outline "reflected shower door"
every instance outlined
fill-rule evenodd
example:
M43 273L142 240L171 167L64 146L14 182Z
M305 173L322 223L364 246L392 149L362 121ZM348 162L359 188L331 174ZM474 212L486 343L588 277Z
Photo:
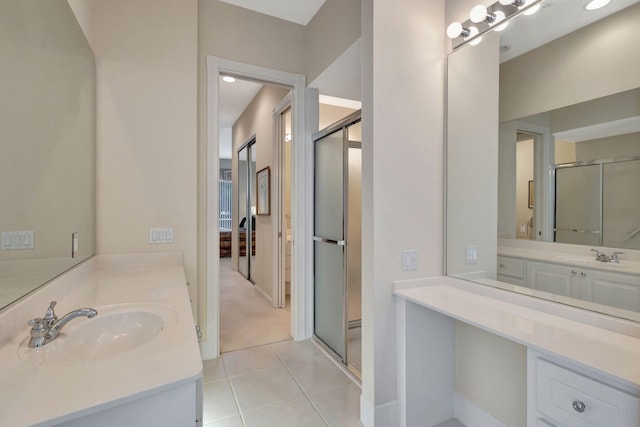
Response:
M314 334L345 363L346 357L346 323L345 235L344 231L345 227L345 163L347 146L343 128L315 140L315 202L314 235Z
M556 169L556 199L555 242L595 246L602 245L601 173L600 165L583 166L562 168Z

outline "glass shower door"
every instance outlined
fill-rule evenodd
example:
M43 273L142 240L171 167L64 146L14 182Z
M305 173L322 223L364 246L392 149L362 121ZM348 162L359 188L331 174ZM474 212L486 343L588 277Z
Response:
M346 357L346 315L345 238L344 234L345 226L345 176L344 172L347 147L342 127L334 132L315 140L315 208L314 231L314 306L314 334L345 363Z

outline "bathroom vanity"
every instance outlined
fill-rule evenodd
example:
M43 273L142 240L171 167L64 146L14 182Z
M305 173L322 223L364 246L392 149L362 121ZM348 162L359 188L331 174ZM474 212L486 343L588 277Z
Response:
M31 425L44 426L103 426L124 425L147 426L170 425L175 426L202 425L202 365L182 263L182 255L178 253L111 255L95 256L2 311L0 321L3 326L0 335L0 424L6 427ZM93 318L80 317L69 322L56 339L39 348L29 348L29 319L43 316L51 300L57 300L56 310L59 316L82 307L94 308L99 313Z
M568 297L587 302L625 310L640 314L640 263L636 256L638 251L628 250L622 255L619 262L605 262L597 261L594 254L588 247L553 243L519 241L511 240L499 240L498 248L497 277L498 281L526 287L536 291L546 292L558 297Z
M590 426L631 427L640 425L640 326L636 323L449 277L429 278L395 283L398 346L399 400L404 413L403 426L435 426L448 420L456 419L467 427L482 426L507 426L456 392L454 384L456 352L455 343L455 321L462 322L526 347L526 388L527 426L564 427Z

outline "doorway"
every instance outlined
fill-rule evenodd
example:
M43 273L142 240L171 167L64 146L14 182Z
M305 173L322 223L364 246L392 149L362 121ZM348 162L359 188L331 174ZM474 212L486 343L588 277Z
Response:
M218 214L219 202L219 187L217 181L219 170L219 106L220 90L219 81L221 74L231 74L237 77L289 87L292 91L292 134L296 143L292 151L292 158L295 165L292 169L292 212L291 225L292 237L291 262L294 267L291 273L291 335L295 341L312 337L312 272L305 261L311 257L313 243L306 236L311 235L312 213L311 209L307 209L307 194L311 194L313 186L312 158L309 153L310 149L311 136L307 129L317 129L317 119L313 113L317 108L318 96L316 90L306 88L304 75L289 73L228 60L212 56L207 56L207 132L206 165L207 175L205 208L206 218L211 218ZM217 256L219 244L219 226L210 222L206 228L206 260L203 275L206 288L203 311L205 319L204 338L201 345L204 360L220 357L220 321L219 317L220 301L220 262ZM272 232L277 233L275 227Z
M361 152L361 112L357 112L314 135L315 164L314 237L314 335L332 355L357 376L361 377Z

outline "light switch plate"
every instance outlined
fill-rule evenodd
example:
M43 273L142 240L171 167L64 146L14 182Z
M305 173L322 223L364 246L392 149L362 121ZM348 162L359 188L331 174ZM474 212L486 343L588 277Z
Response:
M173 243L173 228L149 228L149 244L164 244Z
M3 232L0 234L1 248L3 250L16 250L35 249L35 231L11 231L9 232Z
M465 249L465 264L469 265L472 264L478 264L478 250L477 246L466 246Z
M412 271L417 270L417 250L403 250L402 253L402 271Z

